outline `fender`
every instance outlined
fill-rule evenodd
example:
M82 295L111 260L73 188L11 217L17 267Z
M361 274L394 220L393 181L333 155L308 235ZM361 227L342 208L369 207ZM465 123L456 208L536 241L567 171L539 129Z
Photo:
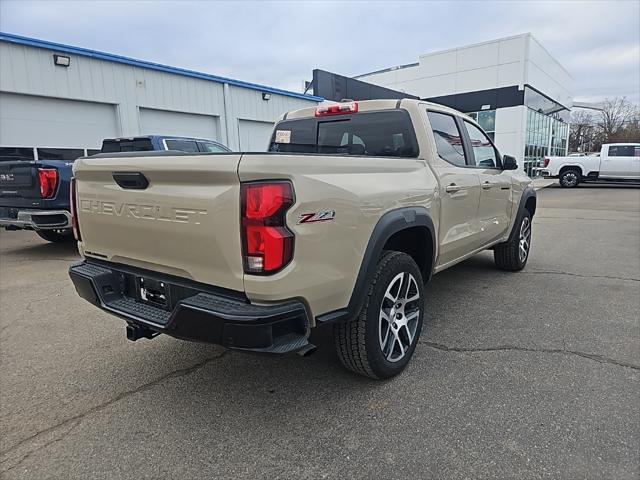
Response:
M518 214L524 210L527 200L533 197L536 201L537 205L537 195L535 190L532 185L528 185L523 191L519 203L518 210ZM532 218L535 214L535 207L534 210L531 214Z
M376 268L376 261L380 256L386 243L392 235L406 229L418 226L427 228L430 233L433 248L430 268L424 265L418 265L425 277L423 280L426 284L431 278L435 264L437 246L435 228L433 221L425 207L406 207L387 212L381 217L374 228L365 251L352 293L347 307L329 312L316 317L317 326L333 323L337 323L355 317L361 309L365 299L368 286Z
M514 234L518 234L520 232L516 232L516 226L525 208L528 199L533 198L536 200L536 207L535 205L533 211L531 214L531 218L533 219L535 212L537 204L537 195L535 190L532 185L528 185L523 191L519 202L517 211L515 213L513 225L511 227L511 232L508 238L511 240Z
M557 176L560 175L561 170L565 168L576 168L580 170L582 176L586 176L587 169L582 163L578 162L568 162L558 165L553 165L553 176Z

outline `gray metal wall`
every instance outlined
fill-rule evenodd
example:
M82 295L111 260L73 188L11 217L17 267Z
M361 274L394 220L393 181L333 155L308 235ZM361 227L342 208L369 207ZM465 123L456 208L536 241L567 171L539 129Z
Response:
M99 147L98 139L115 135L128 136L149 133L199 136L220 140L234 150L262 145L266 146L265 122L271 124L284 112L313 105L318 102L272 93L269 101L263 100L260 91L212 81L157 71L79 55L71 55L71 67L54 66L52 50L16 44L0 41L0 145L93 148ZM111 121L104 118L105 112L113 112L113 125L107 128Z

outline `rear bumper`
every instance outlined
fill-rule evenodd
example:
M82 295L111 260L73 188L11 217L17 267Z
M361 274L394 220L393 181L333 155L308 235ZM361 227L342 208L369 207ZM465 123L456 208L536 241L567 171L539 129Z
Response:
M9 229L47 230L60 229L67 229L71 228L71 217L70 212L63 210L35 210L0 207L0 226Z
M128 336L132 339L149 337L161 332L180 339L221 345L230 348L261 353L284 354L308 350L309 322L304 304L295 301L269 306L253 305L239 292L222 291L216 292L197 283L119 265L84 261L70 267L69 274L79 295L101 309L124 319L128 323ZM142 302L137 292L140 278L147 279L152 278L165 284L167 289L168 307L162 308ZM135 330L135 338L129 335Z
M557 178L557 175L553 176L553 174L552 176L550 170L543 168L537 167L533 169L539 175L548 178Z

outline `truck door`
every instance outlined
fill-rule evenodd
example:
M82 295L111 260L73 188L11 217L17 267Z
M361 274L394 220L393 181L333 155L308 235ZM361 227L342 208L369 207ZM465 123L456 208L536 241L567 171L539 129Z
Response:
M640 145L605 145L602 149L601 156L600 171L599 178L640 179Z
M463 121L470 148L471 165L479 173L481 189L478 214L479 230L479 237L484 245L488 244L504 235L510 224L512 204L510 199L512 183L510 175L504 173L501 167L501 161L497 150L488 137L482 130L467 121Z
M453 115L428 110L427 115L434 135L438 156L432 166L439 180L441 206L438 232L439 252L437 260L437 266L441 266L454 261L475 249L480 247L478 218L477 216L480 199L480 183L478 171L468 167L462 136Z

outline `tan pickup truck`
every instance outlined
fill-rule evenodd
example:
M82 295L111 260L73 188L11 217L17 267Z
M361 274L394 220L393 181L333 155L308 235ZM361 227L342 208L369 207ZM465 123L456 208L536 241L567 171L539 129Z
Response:
M338 356L346 367L357 373L382 380L401 372L411 358L420 335L425 307L425 286L431 276L483 250L493 249L497 267L513 271L524 268L530 251L532 218L536 208L536 196L529 179L518 170L514 157L502 156L475 121L454 110L417 100L373 100L307 108L285 114L276 124L267 153L186 154L172 151L96 155L75 161L72 187L73 223L83 261L69 268L78 294L100 308L126 320L128 339L151 338L161 333L188 340L218 344L236 350L277 354L308 354L316 349L308 340L312 327L332 325Z

